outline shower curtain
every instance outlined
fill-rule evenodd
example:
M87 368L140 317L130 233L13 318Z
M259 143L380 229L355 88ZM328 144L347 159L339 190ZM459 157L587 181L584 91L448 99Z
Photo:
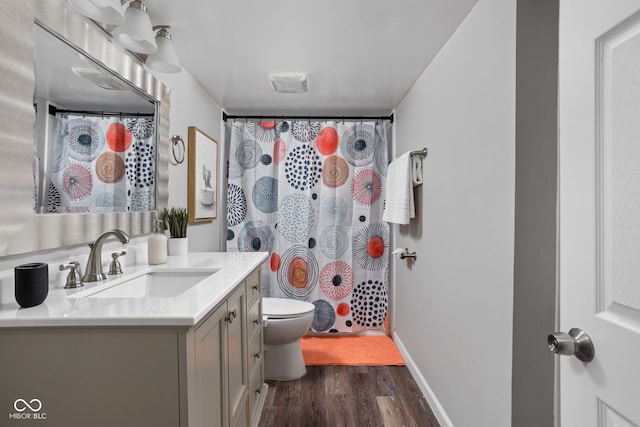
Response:
M155 128L153 118L112 116L112 117L58 113L55 116L55 134L52 139L51 150L45 169L47 180L45 187L47 192L44 204L47 213L68 213L145 211L155 209Z
M234 122L227 123L227 136L229 144L227 200L227 247L229 251L266 251L271 254L262 269L263 295L309 301L316 306L311 330L318 332L355 332L383 329L388 306L389 227L382 219L385 190L384 185L387 168L387 141L388 125L384 122L324 122L302 121L262 122Z

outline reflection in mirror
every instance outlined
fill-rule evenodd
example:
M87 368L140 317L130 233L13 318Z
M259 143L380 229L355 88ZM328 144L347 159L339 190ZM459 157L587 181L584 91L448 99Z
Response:
M3 53L3 59L0 63L0 112L0 147L3 154L0 158L0 204L0 256L4 256L82 244L93 241L103 232L116 228L124 230L132 237L150 233L156 211L166 208L168 199L169 131L170 99L168 88L146 70L140 59L114 45L104 30L67 7L66 2L60 1L23 0L16 2L6 1L1 3L3 24L0 28L0 49ZM148 98L143 104L153 100L155 107L147 111L154 111L156 138L155 211L102 212L53 214L38 214L34 212L34 182L45 181L44 165L51 159L46 151L39 154L41 167L34 168L34 128L35 46L34 22L65 41L112 72L111 76L117 75ZM79 106L69 106L61 101L57 101L61 109L75 109ZM38 114L48 116L48 107L38 107ZM64 78L53 83L62 88L68 83ZM117 91L120 95L118 102L124 104L125 91ZM48 95L38 92L39 97L48 99ZM88 98L89 94L82 91L83 97ZM41 203L42 211L46 211L45 204ZM89 107L81 106L84 111Z
M35 86L34 103L36 110L35 143L37 171L35 208L37 213L73 213L151 211L155 209L156 159L156 125L157 102L53 33L35 22L34 27L35 59Z

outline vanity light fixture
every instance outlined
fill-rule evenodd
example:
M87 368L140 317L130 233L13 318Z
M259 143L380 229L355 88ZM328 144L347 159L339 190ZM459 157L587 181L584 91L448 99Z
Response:
M117 25L124 21L125 14L124 9L120 0L66 0L68 5L79 13L95 21L105 24Z
M142 0L135 0L130 2L125 12L124 22L116 27L112 34L114 42L119 46L137 53L148 54L155 53L157 49L154 32L151 25L151 20L147 12L147 9Z
M181 68L171 36L168 30L171 27L168 25L160 25L152 27L154 31L157 31L155 39L158 49L155 53L149 55L146 61L146 65L153 70L163 73L177 73L181 71Z

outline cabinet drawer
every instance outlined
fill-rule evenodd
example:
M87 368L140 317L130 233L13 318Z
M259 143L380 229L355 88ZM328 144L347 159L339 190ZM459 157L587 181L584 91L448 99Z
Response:
M261 301L259 300L254 303L254 305L250 306L247 315L247 327L248 335L249 339L252 339L256 333L262 329Z
M256 268L247 278L246 281L246 285L247 301L249 307L252 303L257 300L262 296L261 282L260 275L260 268Z
M262 367L260 366L255 370L250 378L250 383L248 400L249 406L249 412L251 415L252 420L257 416L256 411L257 410L256 405L262 394L265 390L263 390L263 382Z
M258 365L262 363L263 358L264 354L262 346L262 334L258 334L249 342L248 351L248 369L249 375L253 375L255 370Z

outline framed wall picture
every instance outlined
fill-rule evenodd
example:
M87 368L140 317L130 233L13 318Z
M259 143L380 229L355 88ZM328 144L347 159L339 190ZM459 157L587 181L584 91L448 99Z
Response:
M189 222L199 222L210 221L217 217L217 180L218 146L217 141L209 136L201 130L194 126L188 127L188 200Z

